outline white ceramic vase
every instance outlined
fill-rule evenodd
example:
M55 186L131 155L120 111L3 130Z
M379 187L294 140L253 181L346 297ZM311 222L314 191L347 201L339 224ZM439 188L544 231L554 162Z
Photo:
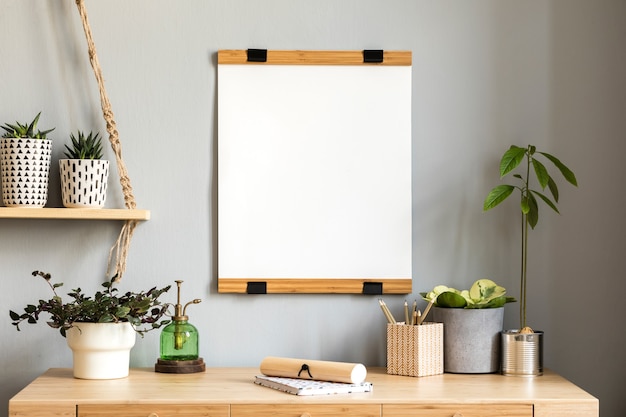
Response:
M30 207L39 208L44 207L47 201L49 172L52 149L52 141L48 139L18 138L0 138L0 167L2 182L2 195L4 205L10 207Z
M109 161L105 160L79 159L59 159L59 165L63 205L67 208L101 208L105 205L109 170Z
M73 374L75 378L86 379L117 379L127 377L129 373L130 357L130 351L136 340L136 333L131 324L127 322L121 323L76 323L66 333L67 343L73 353Z

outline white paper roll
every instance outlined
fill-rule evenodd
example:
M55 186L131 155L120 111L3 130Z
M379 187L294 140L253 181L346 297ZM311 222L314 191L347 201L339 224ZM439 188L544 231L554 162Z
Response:
M326 381L350 383L361 383L365 381L367 375L367 371L364 365L359 363L350 363L303 359L274 357L265 357L261 363L260 370L264 375L271 376L319 380Z

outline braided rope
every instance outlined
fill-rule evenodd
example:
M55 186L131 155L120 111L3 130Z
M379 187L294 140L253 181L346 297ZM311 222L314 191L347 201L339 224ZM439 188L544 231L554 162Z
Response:
M93 40L85 6L83 0L76 0L76 4L80 15L87 42L89 58L98 85L102 110L111 146L115 155L120 183L124 195L125 205L128 209L135 209L136 205L130 181L122 156L121 144L112 109L105 88L101 70L96 51L95 44ZM133 220L128 220L124 224L117 240L109 252L109 257L107 269L107 275L111 275L112 260L115 266L114 275L117 281L121 280L126 268L126 262L129 248L132 236L137 225L137 221Z

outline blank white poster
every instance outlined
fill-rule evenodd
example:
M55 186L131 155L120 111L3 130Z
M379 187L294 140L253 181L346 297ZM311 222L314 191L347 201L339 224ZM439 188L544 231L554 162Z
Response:
M233 278L303 279L316 278L359 279L411 278L411 66L263 65L229 65L218 66L218 276L219 280Z

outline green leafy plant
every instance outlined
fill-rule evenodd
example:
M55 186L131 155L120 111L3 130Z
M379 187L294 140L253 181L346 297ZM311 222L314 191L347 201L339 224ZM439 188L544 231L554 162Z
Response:
M68 145L65 145L66 150L64 154L68 159L102 159L103 151L100 134L91 132L86 137L82 131L77 131L77 138L73 133L69 135L72 143L71 149Z
M439 285L429 292L420 294L426 301L433 302L434 306L446 308L456 308L477 309L502 307L507 303L517 301L512 297L506 296L506 289L498 285L493 281L488 279L481 279L474 282L469 290L460 290L443 285Z
M23 124L16 122L16 124L10 124L8 123L0 127L5 130L5 132L2 137L5 138L24 138L43 139L47 139L47 134L54 130L54 128L42 131L37 129L37 126L41 113L40 111L36 116L33 121L29 123Z
M520 317L521 333L533 333L532 329L526 325L526 319L528 244L529 225L533 230L539 222L539 207L537 197L550 207L554 212L560 213L556 205L559 199L559 191L556 183L544 164L536 158L540 155L550 162L559 170L566 181L577 187L577 180L574 173L556 157L548 153L537 151L535 146L529 145L524 148L513 145L503 155L500 162L500 177L502 178L519 166L526 160L526 164L522 166L524 175L513 174L514 177L520 180L520 185L510 185L506 184L497 186L490 191L483 204L483 210L487 211L497 206L505 200L516 190L520 191L521 199L520 207L521 211L521 262L520 297ZM531 188L530 182L533 171L541 191ZM547 186L552 199L543 193Z
M171 320L162 319L167 313L169 304L159 302L159 297L170 289L169 285L160 289L154 287L145 292L127 292L120 295L114 285L115 276L111 281L105 281L102 285L105 290L96 292L93 298L85 295L80 288L72 290L68 295L72 301L64 302L55 290L64 283L52 283L50 273L35 271L31 274L36 277L41 277L48 283L54 295L50 300L39 300L38 304L28 304L24 309L24 313L20 314L13 311L9 312L13 324L19 332L21 323L36 324L42 313L48 313L51 319L46 323L51 327L59 330L62 336L66 337L66 331L77 322L101 323L130 322L136 332L143 336L147 332L168 324Z

